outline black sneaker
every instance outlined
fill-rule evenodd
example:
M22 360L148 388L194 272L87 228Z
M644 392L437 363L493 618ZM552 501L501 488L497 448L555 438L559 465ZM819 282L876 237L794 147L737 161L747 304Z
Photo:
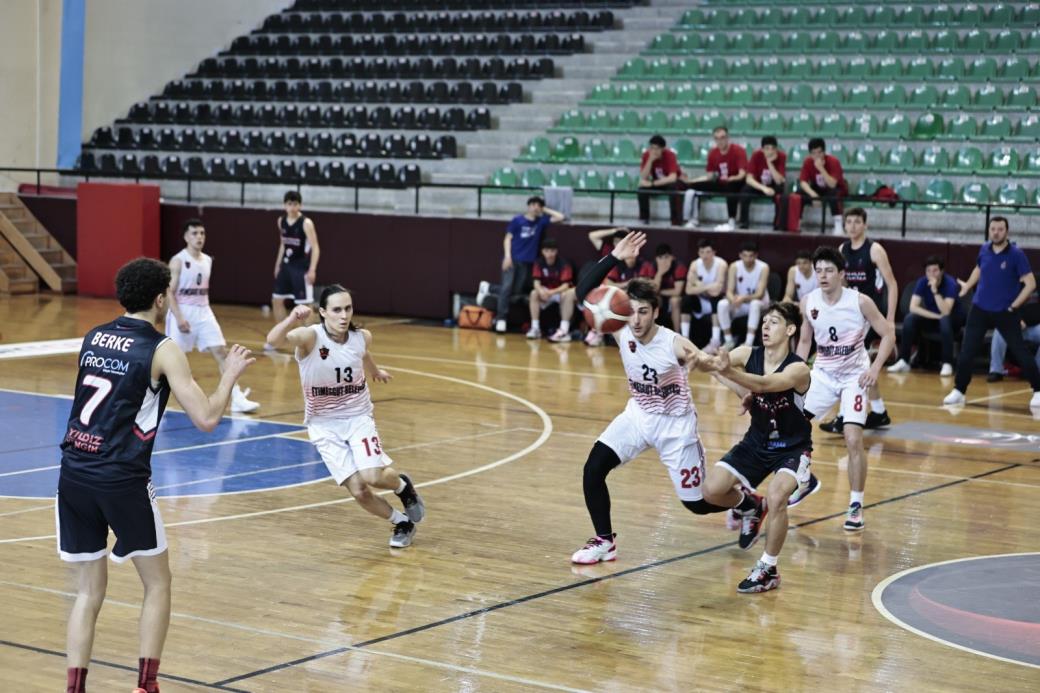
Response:
M765 499L757 494L752 495L756 505L755 509L749 511L742 515L741 520L741 526L739 540L739 545L742 550L749 550L757 541L766 516L768 511Z
M997 372L990 372L987 376L987 382L991 383L996 382L1001 382L1004 378L1004 374Z
M879 414L872 411L868 413L864 427L866 429L875 429L887 426L891 424L891 420L886 410Z
M824 422L820 424L820 430L828 433L837 434L842 434L843 430L843 417L837 416L829 422Z
M413 523L419 523L425 517L425 504L407 475L402 473L398 475L406 482L406 488L397 496L402 500L405 512L409 519Z
M810 474L810 480L805 484L799 486L789 498L787 505L790 508L795 507L809 496L816 493L821 489L822 485L814 474Z
M769 566L761 561L758 561L748 576L738 585L737 590L740 593L758 593L776 589L780 584L780 578L776 566Z
M393 534L389 541L389 546L395 548L403 548L411 545L414 536L416 532L415 524L409 521L405 521L394 525Z

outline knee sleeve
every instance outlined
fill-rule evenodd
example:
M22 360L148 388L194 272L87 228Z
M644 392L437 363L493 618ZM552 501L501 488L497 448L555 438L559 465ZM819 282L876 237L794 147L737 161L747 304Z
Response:
M717 305L716 311L718 316L719 322L723 329L729 329L732 323L730 312L730 303L728 299L721 299Z
M610 447L597 440L590 452L584 467L584 477L586 481L605 479L609 472L621 464L620 460L616 453Z
M695 501L681 500L682 504L693 513L699 515L704 515L718 513L727 511L729 508L714 505L703 499Z

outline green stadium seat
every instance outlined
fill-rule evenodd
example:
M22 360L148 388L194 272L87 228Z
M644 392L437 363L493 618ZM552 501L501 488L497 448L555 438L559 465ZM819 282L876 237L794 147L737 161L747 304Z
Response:
M718 127L727 125L727 119L719 110L713 110L705 112L702 116L701 125L701 129L707 131L712 131Z
M988 37L988 33L977 29L971 29L961 38L960 45L960 50L965 53L984 53L987 49Z
M975 136L977 132L977 123L974 117L969 114L964 113L960 113L946 124L945 132L942 138L949 139L969 139Z
M841 36L836 32L827 30L819 32L812 44L813 50L822 53L836 53L841 45Z
M788 131L797 135L808 136L813 134L817 131L817 126L813 115L807 112L803 111L792 116L788 126Z
M1022 8L1017 18L1016 24L1030 26L1036 26L1040 25L1040 4L1030 3Z
M779 85L774 83L763 86L754 92L754 102L766 106L770 106L782 103L784 100L784 93Z
M757 72L759 78L763 80L770 80L781 79L784 75L786 67L786 63L775 56L770 56L759 60Z
M775 53L783 50L783 36L777 32L771 32L760 38L757 47L757 52L762 53Z
M827 144L827 153L838 159L844 167L853 159L853 153L848 150L842 142L835 142Z
M849 60L844 71L845 77L850 80L866 81L872 79L872 64L860 55Z
M576 109L572 109L562 114L560 120L554 129L566 131L571 131L584 129L586 122L584 114L580 111Z
M995 79L997 75L997 65L995 59L991 57L980 57L971 62L966 75L973 80L978 81L989 81Z
M641 95L641 100L643 104L665 104L673 100L673 94L671 90L663 84L654 84L645 86L642 90L636 91L637 95ZM626 99L626 103L632 103L633 99ZM639 103L638 97L634 102Z
M990 50L1003 53L1009 53L1015 51L1019 48L1021 37L1017 30L1004 29L996 33L992 38L990 42Z
M1000 140L1011 137L1012 132L1012 128L1010 120L1002 114L997 113L990 116L983 122L979 130L978 137L985 140Z
M712 33L702 37L700 50L711 55L719 55L728 52L729 46L729 38L726 34Z
M776 136L784 132L787 128L786 122L783 116L778 111L768 111L761 118L758 125L759 132L763 134L770 134Z
M568 136L560 139L553 148L551 154L551 160L555 162L565 162L576 161L580 159L582 155L581 147L579 142L574 136Z
M731 132L741 135L747 135L757 132L755 116L750 112L745 110L730 116L728 126Z
M720 105L725 103L725 97L726 88L722 83L715 82L705 85L701 91L699 98L701 105Z
M619 98L619 89L618 85L608 84L601 84L594 86L587 99L588 102L595 103L605 103L614 101Z
M841 113L834 112L823 115L819 124L819 130L820 134L826 137L832 137L844 135L848 128L847 118Z
M908 101L908 106L916 108L928 108L938 103L938 92L935 86L928 84L916 86L911 92Z
M721 59L707 58L702 60L700 64L701 78L716 79L725 78L727 75L727 66L725 61Z
M983 18L983 11L978 5L970 4L965 6L958 12L956 20L958 24L972 27L981 25Z
M607 142L599 137L588 140L582 148L583 158L587 161L594 163L606 163L611 160L610 147Z
M783 14L782 9L778 7L766 6L759 11L756 24L760 27L772 27L781 25L783 22Z
M794 6L784 16L784 25L798 27L807 25L811 22L810 13L808 9L800 6Z
M940 173L949 170L950 166L950 162L949 155L946 149L938 145L932 145L923 150L916 169L934 173Z
M1021 175L1033 177L1040 177L1040 148L1035 148L1026 154L1025 158L1022 161Z
M1016 137L1020 139L1028 139L1036 141L1040 141L1040 117L1036 114L1032 114L1020 120L1015 131Z
M602 174L595 170L585 170L580 173L576 185L577 190L602 190L606 188L606 179Z
M699 99L699 95L695 85L687 82L678 85L672 94L672 98L675 105L690 105L698 103Z
M808 154L804 143L800 143L787 151L787 170L793 172L797 178L797 173ZM794 184L797 188L797 183Z
M758 13L753 9L749 9L739 8L731 15L730 26L751 27L757 26L758 21Z
M935 66L935 78L942 80L959 80L964 78L967 73L967 68L962 57L951 56L943 59Z
M971 106L971 93L969 89L963 85L958 84L949 87L943 92L942 99L942 106L947 109L952 110L960 110Z
M550 187L576 187L576 181L573 173L568 168L561 168L556 170L550 175L549 184Z
M728 50L732 52L747 53L755 52L756 46L756 37L751 33L738 32L731 35L728 46Z
M882 168L882 157L880 149L872 143L867 143L856 150L855 155L849 164L848 169L856 171L874 171Z
M668 113L658 110L646 114L643 119L640 125L640 129L644 132L649 133L659 133L668 129L669 122Z
M689 133L700 129L700 119L696 112L688 110L685 110L674 113L671 117L669 127L670 131L682 133Z
M1029 78L1030 66L1028 61L1017 56L1010 56L1002 61L999 72L1000 79L1007 81L1021 81Z
M662 53L673 52L677 50L676 34L668 33L657 35L652 41L648 51L652 53Z
M960 173L972 174L983 169L983 156L981 152L977 147L971 146L964 146L957 150L951 163L951 170Z
M878 96L877 104L881 105L894 109L899 109L905 105L907 98L906 90L901 84L888 84L883 88Z
M976 91L973 103L974 108L987 110L999 108L1003 106L1004 99L1003 92L1000 88L996 87L991 84L988 84L981 87Z
M695 160L696 153L692 141L685 139L680 139L675 142L674 150L681 165L686 165Z
M797 79L810 80L812 73L812 66L809 60L803 57L799 57L791 60L786 63L784 75L790 79Z
M863 26L867 24L869 20L865 7L859 5L845 8L839 12L839 19L838 23L842 26Z
M970 204L986 204L991 202L992 196L988 187L983 182L973 182L965 185L960 192L959 201Z
M947 5L937 5L927 14L927 23L940 26L946 26L955 22L956 18L954 11Z
M913 58L906 64L902 78L910 80L931 81L935 72L935 66L930 58L919 56Z
M753 101L753 93L751 87L745 83L738 83L727 89L724 95L726 104L731 107L749 106Z
M1034 52L1040 50L1040 29L1035 29L1027 34L1023 42L1023 48L1030 52Z
M516 159L518 161L532 161L534 162L547 161L551 158L551 145L548 139L544 137L536 137L529 143L525 149Z
M923 193L923 200L933 204L927 205L934 209L942 209L943 205L937 203L948 203L954 201L955 191L953 184L949 180L936 178L929 181Z
M925 8L920 6L907 6L900 11L896 16L896 24L907 28L918 27L926 24L926 17Z
M826 107L834 108L839 106L843 103L844 97L842 89L833 83L819 88L815 95L813 102L821 108Z
M644 91L638 84L622 84L615 87L615 98L611 101L627 105L641 105L644 101L645 96Z
M877 27L884 26L890 26L896 23L896 10L891 7L882 6L877 8L869 18L869 23Z
M1004 107L1013 110L1032 110L1036 108L1038 104L1037 94L1033 87L1028 84L1020 84L1009 92Z
M828 80L841 81L843 73L842 65L835 57L824 57L817 63L815 71L815 78L822 80Z
M913 201L920 200L921 196L917 183L913 179L905 178L895 182L894 187L896 193L901 199Z
M1012 7L1002 2L991 7L990 11L986 14L983 20L983 24L991 26L1006 26L1014 20L1014 11Z
M931 43L931 50L937 52L952 53L957 51L959 47L959 39L958 34L954 31L943 29L935 34L932 38Z
M914 151L907 145L901 144L892 148L883 159L880 165L880 169L896 172L905 172L913 169L915 165L914 158Z
M637 79L643 77L647 72L647 64L645 60L637 57L626 61L618 72L618 76L628 79Z
M881 180L874 177L866 177L859 180L854 193L859 196L871 196L881 187L886 184ZM857 204L875 204L873 203L863 203L857 202Z
M728 12L720 10L713 10L705 14L705 25L711 27L724 27L731 24L731 14Z
M670 53L686 54L696 52L702 49L703 45L703 39L699 33L690 33L679 36L674 42L675 48Z
M984 175L997 175L1002 176L1009 175L1017 171L1020 167L1020 159L1017 149L1009 146L1002 146L991 151L986 160Z
M996 201L1003 205L1023 205L1028 204L1028 195L1025 187L1018 183L1006 182L996 191Z
M868 51L869 43L865 35L858 31L850 31L845 33L841 45L842 51L848 53L863 53Z
M709 150L713 144L713 142L706 143L708 144L695 145L694 158L692 163L697 167L703 167L706 163Z
M814 95L812 87L808 84L802 83L790 87L787 93L786 101L793 106L799 106L803 107L811 105L814 100Z
M641 74L636 77L645 77L653 79L668 79L674 74L674 66L670 59L666 58L661 58L651 62Z
M641 130L642 123L639 113L633 110L627 110L618 114L611 124L611 129L615 131L626 132L635 132Z
M521 185L525 187L536 188L540 188L545 187L547 183L547 179L544 172L540 169L534 168L526 169L522 176Z
M875 102L875 95L872 88L865 84L856 84L850 88L845 103L848 108L853 109L857 108L861 109L871 107Z
M874 73L874 77L878 80L893 80L900 79L903 75L903 63L897 58L890 56L886 56L878 61Z
M692 79L700 77L700 62L695 58L681 58L673 64L673 77L678 78L684 78Z
M890 116L885 120L881 133L885 138L908 139L911 134L911 125L909 120L901 113L897 113Z
M876 135L881 132L881 127L876 115L872 114L862 114L853 118L849 123L848 131L850 136L871 137Z
M636 190L638 184L638 180L637 176L624 170L616 170L608 174L606 181L606 187L611 190L622 191Z
M641 152L631 139L620 139L615 142L609 155L611 163L636 164L640 160Z
M586 117L586 123L583 131L594 132L604 132L612 130L614 125L614 119L611 113L604 109L599 109L589 113Z
M831 26L839 23L839 14L837 8L827 7L819 7L812 18L812 23L816 26Z
M503 167L492 173L488 181L490 185L497 186L517 186L519 183L519 177L516 171L510 167Z
M696 8L685 11L679 22L680 25L693 27L704 26L707 24L705 17L705 11L699 8Z
M884 30L880 30L874 37L870 44L871 49L876 52L887 53L899 50L900 46L899 33L894 31Z
M943 134L944 124L942 115L935 113L923 113L916 121L914 125L912 135L914 139L925 140L930 140L935 139Z

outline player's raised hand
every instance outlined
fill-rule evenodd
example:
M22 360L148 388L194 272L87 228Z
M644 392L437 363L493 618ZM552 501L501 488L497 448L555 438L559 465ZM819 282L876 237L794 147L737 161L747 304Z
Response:
M635 231L618 240L611 254L616 258L623 261L627 259L636 259L640 251L647 241L646 233Z
M386 370L378 367L372 377L378 382L383 383L388 383L392 380L393 376Z
M234 344L229 350L225 362L225 372L232 374L236 381L245 369L256 361L255 357L252 357L249 349L238 344Z
M304 305L298 305L293 308L293 310L291 314L294 321L301 322L305 321L311 316L312 312L311 307Z

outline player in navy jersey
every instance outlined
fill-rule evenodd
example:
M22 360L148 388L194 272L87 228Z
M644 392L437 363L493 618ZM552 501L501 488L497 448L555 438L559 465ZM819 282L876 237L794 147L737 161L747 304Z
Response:
M302 198L297 191L289 191L283 196L285 215L279 218L277 224L280 235L280 242L274 269L275 282L272 294L272 312L276 323L283 321L287 315L285 301L290 298L297 305L309 305L314 303L313 291L320 252L315 226L312 220L301 213ZM265 352L275 348L268 343L264 343Z
M787 508L820 489L820 484L810 472L811 424L803 412L803 399L810 386L810 370L805 361L791 351L791 340L796 337L803 317L797 304L779 301L768 308L762 321L762 347L741 346L730 353L723 349L714 360L718 379L743 397L752 421L742 440L708 471L704 499L717 506L735 506L741 517L740 547L747 550L756 542L768 510L772 512L767 534L765 551L748 576L738 587L739 592L761 592L779 587L777 559L786 537L788 526ZM757 488L772 473L773 477L764 499L745 490ZM791 496L801 489L796 499Z
M159 423L171 391L196 427L211 432L220 421L238 377L253 360L246 349L235 344L229 351L216 393L207 397L193 379L185 356L175 343L154 328L165 319L170 302L170 270L164 263L140 257L121 268L116 277L116 294L126 313L115 320L90 330L82 342L74 401L64 439L56 503L59 557L75 566L77 595L68 621L68 693L84 691L97 617L105 597L107 581L107 536L110 528L117 538L110 557L118 564L132 559L145 588L140 630L138 693L156 693L159 661L169 622L171 581L164 530L151 481L150 459Z

